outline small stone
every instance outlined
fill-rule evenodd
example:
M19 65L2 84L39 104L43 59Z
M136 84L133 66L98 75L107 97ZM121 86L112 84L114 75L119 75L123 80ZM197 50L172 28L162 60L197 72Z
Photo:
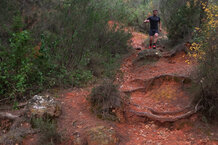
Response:
M157 126L154 124L152 124L151 127L153 129L155 129Z
M102 126L96 126L98 127L94 127L90 129L86 130L86 138L88 145L115 145L119 142L119 138L118 138L116 133L113 129Z
M144 50L140 52L139 51L138 57L141 58L149 58L153 57L154 58L158 58L162 57L162 55L160 51L159 50L151 49L146 49Z
M145 128L148 129L150 127L147 125L145 125Z
M81 136L79 132L75 132L73 135L73 145L80 145L85 144L85 139L81 137Z

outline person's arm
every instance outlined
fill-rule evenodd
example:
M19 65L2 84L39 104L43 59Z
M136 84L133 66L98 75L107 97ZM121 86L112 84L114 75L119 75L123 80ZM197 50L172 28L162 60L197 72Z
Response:
M144 19L144 23L149 23L150 21L150 17L145 20Z
M159 27L160 33L162 31L162 27L160 19L159 21Z
M147 19L143 22L145 23L149 23L151 21Z

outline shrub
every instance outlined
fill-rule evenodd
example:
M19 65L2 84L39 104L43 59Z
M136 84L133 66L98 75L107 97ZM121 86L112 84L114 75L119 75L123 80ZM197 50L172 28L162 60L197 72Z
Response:
M129 33L123 30L123 24L119 24L119 29L109 28L108 21L110 20L123 22L127 16L122 0L116 0L112 2L105 0L101 1L95 0L81 0L51 1L50 0L40 1L22 1L2 0L0 4L8 8L6 12L8 16L1 16L2 20L6 20L0 22L1 42L0 47L0 66L1 70L0 75L0 99L22 100L51 87L68 86L74 84L78 86L82 86L92 78L94 68L90 68L89 64L91 59L95 55L100 56L101 60L99 67L103 70L102 76L110 76L115 68L110 66L116 65L120 55L127 53L129 49L127 43L131 36ZM5 10L0 8L1 12ZM109 74L105 75L108 71Z
M2 51L0 52L2 61L1 60L0 66L1 70L0 75L0 90L1 99L6 99L10 100L13 99L14 101L19 100L28 99L28 97L45 89L58 85L60 79L63 83L67 75L64 68L58 66L53 63L51 63L47 56L48 55L46 51L42 46L39 52L35 50L33 46L33 42L29 32L25 30L17 33L13 33L11 38L9 39L10 43L9 48L2 46ZM43 41L42 44L43 46Z
M111 81L105 81L103 84L97 87L93 88L89 100L91 104L92 108L91 108L94 113L99 117L104 119L115 120L116 120L115 109L117 109L121 107L122 103L122 99L119 92L117 88L117 86L113 85Z
M218 119L218 111L217 113L218 107L218 93L217 89L218 85L218 77L217 73L218 69L218 63L217 65L218 59L217 38L217 18L214 16L217 14L218 10L218 6L217 2L212 1L208 3L202 3L202 4L204 8L204 20L200 28L197 27L195 30L195 35L191 48L192 52L191 56L197 59L200 64L199 71L199 84L201 84L198 95L197 95L195 99L200 102L200 106L201 104L203 108L202 110L205 116L211 119Z
M40 130L39 139L38 137L37 144L53 145L57 144L61 142L61 136L57 131L56 127L56 123L52 120L48 119L37 118L33 118L32 120L32 124L33 128L36 128Z
M0 95L7 95L11 97L14 97L19 96L26 91L27 88L29 87L27 83L28 79L28 78L31 74L33 68L33 64L32 60L33 56L33 48L31 44L30 36L28 31L24 31L17 33L13 33L12 37L10 40L10 48L6 48L2 46L1 56L2 62L1 60L0 66L1 70L0 74Z
M197 1L192 0L188 1L174 0L160 0L160 9L162 21L166 27L168 34L168 38L176 43L179 41L183 40L184 38L187 39L191 39L192 34L193 30L194 27L199 25L200 21L200 11L199 2Z
M93 78L92 72L88 70L79 70L79 69L75 71L72 76L73 76L73 82L75 86L79 86L79 87L85 84Z
M100 54L105 54L105 52L113 53L117 53L122 52L127 48L127 42L130 37L129 33L119 30L115 31L115 29L109 31L108 22L110 20L115 20L119 17L124 15L122 11L115 10L115 8L110 7L113 3L106 5L108 2L105 1L97 2L95 0L89 1L90 0L79 1L75 0L71 0L58 5L57 9L52 13L51 13L45 18L45 22L39 24L34 27L36 32L39 28L43 28L46 30L39 30L46 35L48 42L47 40L46 48L50 49L50 53L57 63L64 66L68 68L74 69L80 66L84 57L89 57L92 52L96 52ZM111 10L112 8L112 12L108 12ZM57 19L60 21L57 23Z

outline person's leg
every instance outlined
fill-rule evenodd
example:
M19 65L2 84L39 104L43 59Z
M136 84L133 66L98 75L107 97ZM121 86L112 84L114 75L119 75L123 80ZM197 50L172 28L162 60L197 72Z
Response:
M158 33L155 33L154 38L154 42L156 45L158 38Z
M154 35L152 30L149 31L150 41L149 48L152 48L153 39L153 35Z
M156 49L156 45L158 37L158 33L155 33L154 37L154 41L153 48Z
M150 36L150 41L149 48L152 48L153 36Z

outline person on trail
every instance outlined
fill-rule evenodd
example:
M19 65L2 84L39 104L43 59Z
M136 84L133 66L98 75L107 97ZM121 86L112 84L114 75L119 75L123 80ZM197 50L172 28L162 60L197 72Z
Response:
M160 17L157 16L158 12L158 10L153 10L153 16L151 16L144 21L144 23L149 23L150 21L150 29L149 33L150 39L150 43L149 48L152 48L152 43L154 38L153 49L156 49L156 45L159 33L158 28L158 23L159 25L159 29L161 33L161 26Z

